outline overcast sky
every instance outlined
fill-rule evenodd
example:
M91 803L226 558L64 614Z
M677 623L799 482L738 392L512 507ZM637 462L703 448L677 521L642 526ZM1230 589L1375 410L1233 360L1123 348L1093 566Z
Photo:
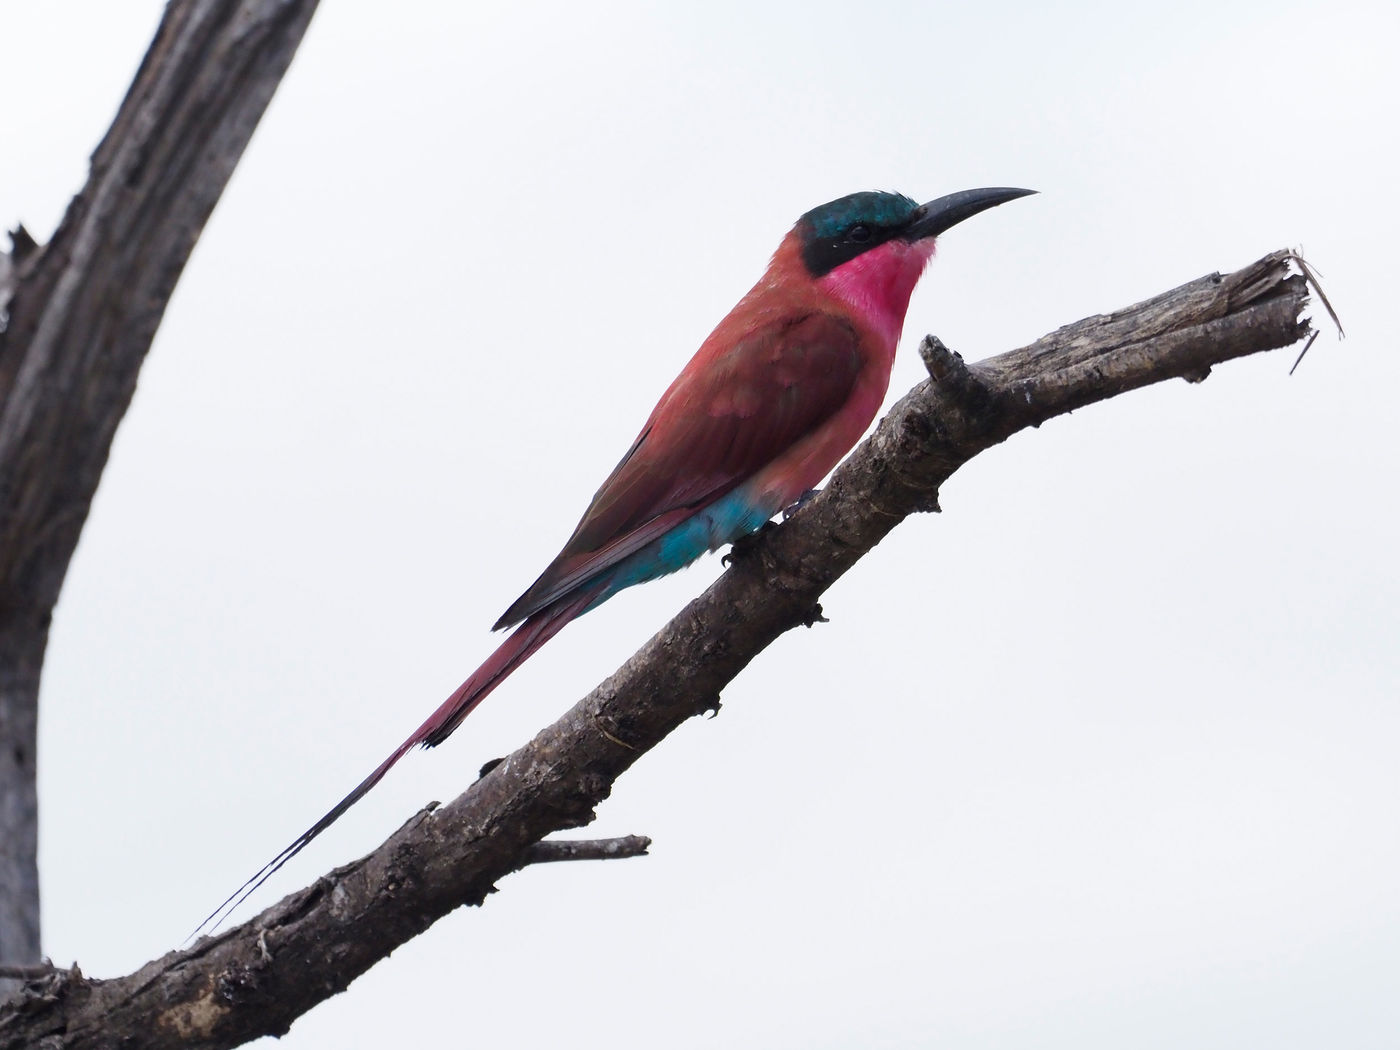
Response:
M689 723L621 780L589 833L652 835L652 856L615 865L557 865L507 878L485 907L454 914L296 1024L284 1047L555 1045L589 1048L1393 1048L1400 1025L1400 558L1396 555L1397 205L1400 10L1394 3L1109 5L849 3L508 4L326 2L194 254L144 370L62 595L45 669L41 731L41 858L46 952L95 976L120 975L178 944L205 913L378 763L494 646L488 627L549 561L673 374L754 279L795 217L855 189L894 188L921 199L988 184L1041 190L950 231L912 305L891 399L921 378L914 342L930 330L974 360L1287 245L1306 249L1348 327L1343 342L1328 327L1294 377L1290 351L1223 366L1202 386L1174 382L1057 420L981 456L945 486L942 515L910 519L826 596L830 624L784 637L725 692L721 716ZM144 52L162 8L155 0L71 0L0 7L8 102L0 111L0 220L49 236ZM616 599L559 635L437 751L416 755L252 901L261 907L374 846L426 801L459 794L482 762L516 748L606 676L719 571L718 558Z

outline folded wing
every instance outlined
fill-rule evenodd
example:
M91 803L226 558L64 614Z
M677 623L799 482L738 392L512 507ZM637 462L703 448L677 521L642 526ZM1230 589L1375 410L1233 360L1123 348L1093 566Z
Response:
M738 487L838 412L850 396L863 364L856 331L846 319L817 311L767 324L734 344L723 355L697 366L699 354L657 405L634 444L594 496L571 538L542 575L498 621L495 629L507 628L590 582Z

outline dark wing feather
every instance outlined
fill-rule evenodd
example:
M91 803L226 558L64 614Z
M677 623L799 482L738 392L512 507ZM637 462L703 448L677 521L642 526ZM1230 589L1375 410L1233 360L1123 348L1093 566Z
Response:
M570 540L544 573L495 625L497 629L515 624L610 568L737 487L835 414L849 398L863 364L857 333L847 320L827 313L812 313L765 325L701 368L688 367L659 403L631 449L598 490Z

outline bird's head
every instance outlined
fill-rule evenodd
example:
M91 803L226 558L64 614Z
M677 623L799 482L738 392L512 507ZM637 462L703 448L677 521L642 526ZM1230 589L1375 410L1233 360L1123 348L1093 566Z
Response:
M878 191L857 192L805 212L794 228L802 262L809 276L826 291L842 299L897 338L912 291L933 252L935 238L953 226L988 208L1036 192L1024 189L999 187L960 191L923 204L901 194Z
M865 191L851 194L809 210L798 220L796 231L800 239L802 259L812 277L817 279L860 256L894 242L897 246L926 244L951 227L991 207L1037 192L1032 190L999 187L959 191L921 205L903 194L880 191Z

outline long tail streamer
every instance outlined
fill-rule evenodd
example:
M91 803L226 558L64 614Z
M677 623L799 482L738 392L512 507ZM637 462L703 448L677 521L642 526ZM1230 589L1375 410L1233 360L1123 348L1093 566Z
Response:
M191 935L191 940L206 930L212 932L253 893L377 785L394 765L414 746L433 747L443 742L490 692L568 623L591 606L602 588L596 586L570 595L527 618L465 682L371 773L314 824L259 870L207 917Z

